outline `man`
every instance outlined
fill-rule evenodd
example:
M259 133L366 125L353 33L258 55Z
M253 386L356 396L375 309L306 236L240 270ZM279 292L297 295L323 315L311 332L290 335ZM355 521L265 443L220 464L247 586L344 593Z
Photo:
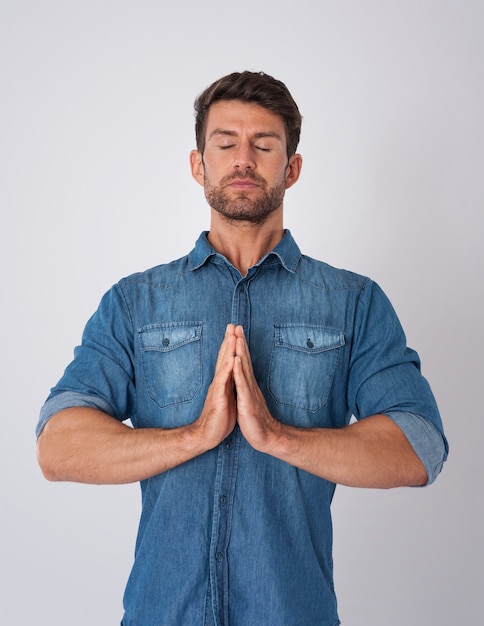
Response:
M87 326L75 357L43 407L38 428L38 458L47 479L102 483L141 481L143 504L134 564L125 594L124 626L193 625L334 626L339 623L332 574L330 505L336 483L366 487L417 486L434 481L448 453L438 411L428 384L419 372L418 354L405 346L405 337L390 303L373 281L303 256L283 223L283 195L299 178L302 160L296 152L302 119L286 85L262 73L245 72L228 75L210 86L195 102L197 148L190 156L192 175L204 188L211 211L210 231L201 235L192 253L177 261L122 280L107 293ZM121 423L130 417L134 429Z

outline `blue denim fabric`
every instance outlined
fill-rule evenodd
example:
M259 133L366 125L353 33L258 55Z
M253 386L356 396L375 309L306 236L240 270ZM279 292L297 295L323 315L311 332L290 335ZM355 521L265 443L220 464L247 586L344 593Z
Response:
M448 452L438 411L428 384L420 374L418 355L406 346L405 336L391 305L379 287L370 280L301 255L288 230L279 245L243 276L201 236L194 250L184 258L122 280L109 291L88 323L74 359L42 408L37 434L54 413L68 406L96 406L119 420L131 419L135 428L156 427L170 428L193 422L200 414L213 373L218 350L228 321L243 325L248 340L255 374L272 414L281 422L302 427L344 427L354 415L357 420L376 413L386 413L404 432L428 470L429 483L435 479ZM214 450L142 483L142 509L134 565L126 588L124 626L194 625L335 626L339 623L333 586L331 504L335 485L252 449L237 428Z

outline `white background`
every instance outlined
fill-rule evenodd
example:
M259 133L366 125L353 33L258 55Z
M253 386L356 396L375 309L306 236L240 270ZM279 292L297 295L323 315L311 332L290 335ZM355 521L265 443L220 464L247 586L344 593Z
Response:
M186 254L209 219L202 189L189 177L188 152L194 147L192 106L195 96L216 78L235 70L263 70L286 82L305 116L300 151L305 159L301 180L286 196L286 222L305 253L375 278L391 298L438 399L452 452L442 475L432 487L384 492L338 488L334 502L336 586L343 626L478 626L483 616L482 361L484 158L484 3L478 0L380 0L218 1L2 0L0 7L0 133L1 373L2 425L0 439L0 622L8 626L108 626L120 623L122 591L130 568L139 511L138 486L102 487L46 483L36 465L34 430L40 405L70 359L85 323L103 294L119 277Z

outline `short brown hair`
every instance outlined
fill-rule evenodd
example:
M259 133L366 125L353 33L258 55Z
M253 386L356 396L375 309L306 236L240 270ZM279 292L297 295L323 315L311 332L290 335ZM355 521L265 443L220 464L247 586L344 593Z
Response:
M278 80L262 72L253 72L245 71L230 74L216 81L197 97L194 104L195 110L195 129L197 148L202 155L205 147L206 124L209 107L215 102L223 100L236 100L248 103L255 103L282 117L286 133L287 153L288 158L295 153L299 142L302 117L296 104L285 84Z

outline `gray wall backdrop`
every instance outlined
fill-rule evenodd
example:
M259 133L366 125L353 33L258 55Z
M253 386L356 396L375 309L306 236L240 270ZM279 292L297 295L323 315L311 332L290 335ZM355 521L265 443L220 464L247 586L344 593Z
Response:
M171 2L148 0L3 0L0 4L0 237L2 305L0 480L0 622L9 626L106 626L119 623L123 588L131 565L139 507L138 486L104 487L46 483L36 465L34 431L39 408L70 358L86 321L106 289L122 276L185 254L209 220L202 189L189 177L188 154L194 145L192 104L195 96L217 77L235 70L263 70L287 82L305 118L300 150L304 158L302 178L286 196L286 222L307 254L374 277L390 296L438 398L452 451L441 478L430 489L403 489L387 492L338 488L334 502L336 587L344 626L472 626L482 623L483 563L482 415L483 291L482 235L484 151L484 3L478 0L314 0Z

